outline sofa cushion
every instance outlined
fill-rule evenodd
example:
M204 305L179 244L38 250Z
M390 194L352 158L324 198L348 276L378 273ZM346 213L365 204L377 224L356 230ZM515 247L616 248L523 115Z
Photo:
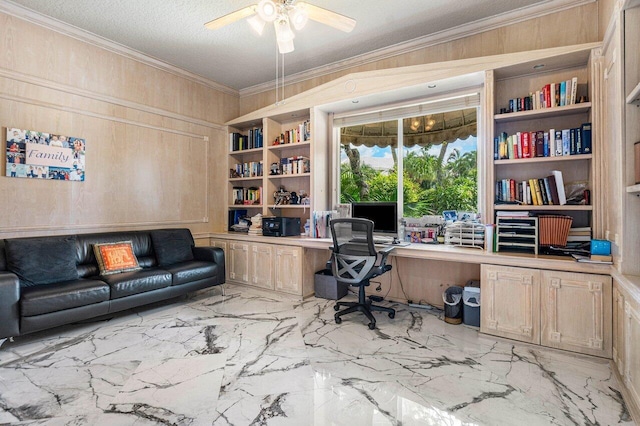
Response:
M171 273L165 270L157 268L150 268L129 272L124 272L120 274L116 274L101 276L101 279L105 281L111 288L111 299L115 299L166 287L170 286L172 282L172 277Z
M20 277L22 286L39 285L79 279L76 267L76 236L64 236L62 237L46 237L11 239L4 240L7 259L7 269Z
M78 279L76 280L28 287L22 289L20 303L22 316L31 316L43 314L69 309L101 302L109 300L110 294L110 287L104 282L99 280L85 279Z
M166 270L172 273L173 277L173 285L178 285L187 283L207 278L215 278L217 275L219 266L215 263L202 261L188 261L165 267Z
M94 249L96 260L97 260L101 275L106 275L138 270L141 269L134 253L131 240L122 242L94 244Z
M189 229L167 229L165 230L156 230L150 232L151 237L158 264L161 266L172 265L177 263L189 261L194 259L192 248L195 245Z

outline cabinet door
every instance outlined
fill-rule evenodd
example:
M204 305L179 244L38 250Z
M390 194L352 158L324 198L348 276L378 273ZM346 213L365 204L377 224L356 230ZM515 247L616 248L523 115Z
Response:
M229 268L229 280L245 284L249 283L249 243L235 242L230 242L228 252L229 256L229 260L228 264Z
M302 249L299 247L276 247L275 284L276 290L297 295L302 296Z
M625 333L625 368L624 381L627 388L633 398L636 405L640 405L640 351L638 348L640 340L640 305L634 301L627 300L625 303L625 315L626 317L624 335Z
M488 265L481 265L481 274L482 303L481 312L481 332L536 344L540 344L540 309L539 305L540 283L538 270Z
M612 288L611 277L602 275L548 271L542 271L542 294L541 343L546 346L610 358L612 349L611 340L611 294Z
M625 357L624 325L625 321L625 298L616 285L614 285L613 292L613 313L612 354L612 358L616 366L621 377L624 377Z
M267 289L274 289L274 269L273 246L268 244L251 244L250 251L250 257L249 283L255 286Z

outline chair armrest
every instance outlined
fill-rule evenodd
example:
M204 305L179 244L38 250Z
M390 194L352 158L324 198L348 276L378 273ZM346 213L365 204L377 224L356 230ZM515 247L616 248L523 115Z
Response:
M396 247L390 246L391 247L386 247L378 251L378 252L381 256L381 258L379 266L385 266L386 264L386 260L388 256Z
M18 336L20 333L19 329L20 317L19 312L20 286L18 276L10 272L0 271L0 339L8 337Z

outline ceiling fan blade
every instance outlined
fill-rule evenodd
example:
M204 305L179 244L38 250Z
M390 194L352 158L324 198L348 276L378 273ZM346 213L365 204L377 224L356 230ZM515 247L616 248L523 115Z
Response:
M250 16L256 13L255 5L251 5L210 21L204 24L208 29L215 30L229 24Z
M355 20L346 16L337 13L308 3L296 3L307 10L309 18L313 20L345 32L351 32L354 28L356 24Z

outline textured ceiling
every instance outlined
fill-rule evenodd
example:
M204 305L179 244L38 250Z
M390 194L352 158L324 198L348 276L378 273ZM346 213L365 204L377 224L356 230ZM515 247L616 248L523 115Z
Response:
M165 62L236 89L242 89L275 79L276 44L273 27L267 27L261 37L255 34L244 20L213 31L206 29L204 23L248 5L255 4L258 0L12 0L17 4L131 48ZM311 3L357 19L356 28L348 34L312 21L296 35L294 52L285 55L285 72L289 75L343 60L375 50L536 4L554 2L547 0L306 0Z

